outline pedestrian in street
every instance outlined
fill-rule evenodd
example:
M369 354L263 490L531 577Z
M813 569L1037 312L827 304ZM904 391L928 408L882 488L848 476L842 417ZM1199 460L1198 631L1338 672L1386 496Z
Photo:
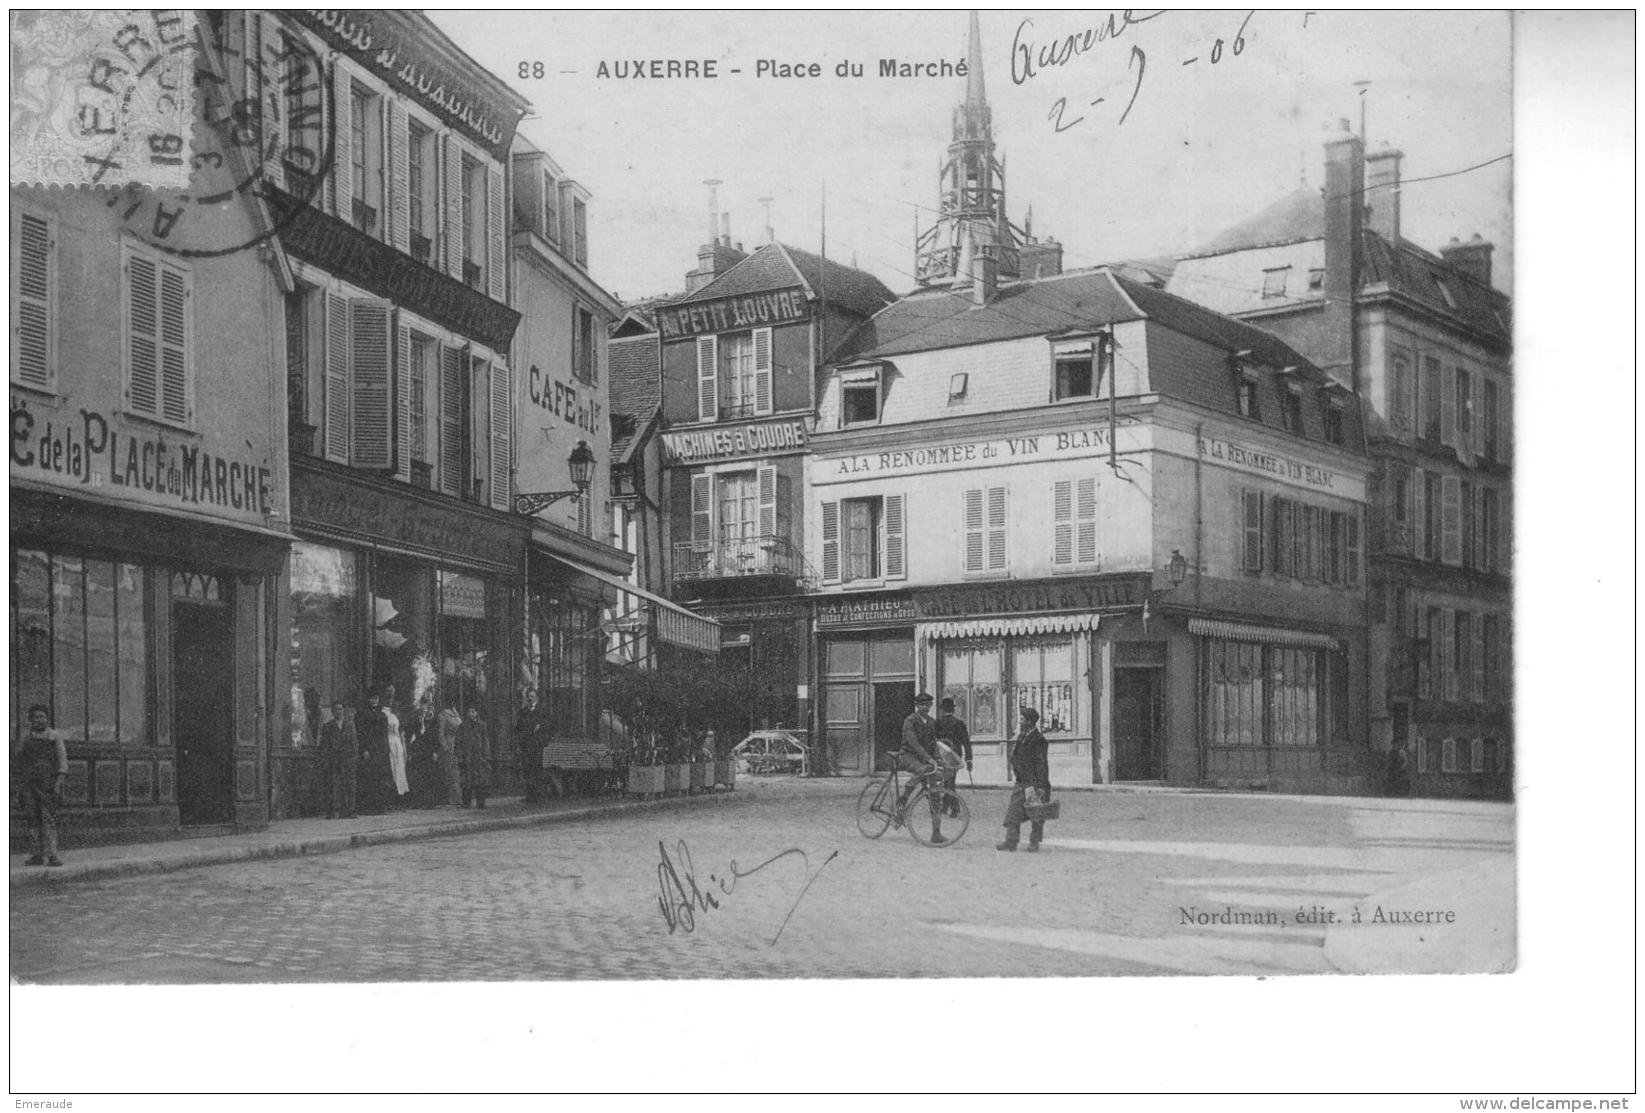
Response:
M366 814L381 814L386 811L392 779L387 743L387 725L381 706L381 696L374 691L367 695L368 707L356 716L355 726L360 755L357 780L358 810Z
M542 798L545 789L542 765L542 751L545 740L546 722L535 688L526 688L524 701L515 723L514 736L521 766L521 776L528 802L536 802Z
M68 768L66 749L62 734L51 726L50 709L42 704L34 704L28 710L29 730L13 752L12 776L28 812L35 852L26 860L26 864L58 867L63 864L57 854L58 840L55 812L61 797Z
M458 745L459 732L463 722L462 717L454 707L448 705L442 708L437 719L439 776L439 787L438 798L441 806L460 806L463 802L462 781Z
M899 796L899 807L905 804L917 784L918 780L938 767L935 723L930 714L934 699L929 693L921 691L915 698L915 710L902 722L901 747L897 754L897 764L900 769L913 775ZM927 796L930 805L933 842L942 842L941 818L935 794Z
M973 749L967 726L955 713L955 701L945 696L938 704L939 714L935 724L935 734L938 741L946 745L969 773L973 767ZM958 766L945 768L944 786L951 791L956 790ZM958 815L958 809L956 805L950 810L949 815Z
M479 809L484 809L490 782L490 751L488 735L478 707L470 706L458 733L459 758L462 769L462 803L466 808L472 800Z
M327 818L354 818L357 814L356 794L358 765L360 760L358 740L353 723L348 720L344 703L339 698L331 704L331 718L320 725L319 742L326 778Z
M1412 791L1411 762L1405 738L1398 738L1394 742L1387 764L1386 791L1390 797L1409 797Z
M394 792L390 800L391 807L404 807L409 790L406 761L406 745L399 717L393 707L396 691L391 684L384 691L382 709L389 764Z
M1026 821L1031 823L1029 842L1026 851L1038 851L1043 837L1044 820L1030 820L1025 805L1028 791L1037 791L1044 800L1049 800L1051 789L1048 766L1048 743L1038 728L1039 714L1034 708L1025 707L1021 710L1019 733L1011 746L1008 760L1015 781L1004 822L1006 837L995 849L1014 853L1018 847L1021 824Z

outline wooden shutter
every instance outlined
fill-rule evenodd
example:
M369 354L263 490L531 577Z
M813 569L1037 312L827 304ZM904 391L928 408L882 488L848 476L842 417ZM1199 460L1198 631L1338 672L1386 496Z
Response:
M325 458L337 463L348 463L350 444L350 328L348 300L329 291L325 296L325 348L324 352L325 408Z
M152 260L134 255L127 260L128 365L127 392L128 403L135 412L153 416L159 413L160 370L160 342L158 332L158 267Z
M352 89L350 77L343 65L333 62L332 101L333 105L332 118L333 156L330 196L332 213L346 223L352 224L352 178L353 168L352 145Z
M759 466L757 470L758 516L758 534L762 541L775 536L777 509L776 470L775 466Z
M1075 513L1077 529L1076 534L1075 558L1078 563L1094 563L1097 558L1097 516L1096 479L1091 477L1078 480L1076 486Z
M1439 636L1439 698L1446 700L1453 700L1456 694L1455 645L1454 631L1455 627L1454 612L1449 608L1440 608Z
M1441 417L1440 438L1442 443L1455 447L1458 443L1457 432L1456 387L1456 367L1440 368L1440 409Z
M161 417L170 422L184 424L191 418L188 375L189 324L191 295L189 276L164 264L159 264L161 381Z
M49 390L54 383L53 334L54 317L52 310L55 287L55 246L51 223L43 217L20 213L14 233L16 247L12 286L16 297L13 312L12 355L13 379L21 384Z
M387 225L389 244L402 251L409 252L409 155L410 147L408 114L398 98L389 98L387 112L389 169Z
M1263 498L1261 492L1248 490L1242 492L1244 515L1244 570L1248 573L1257 574L1263 570L1263 544L1265 536L1263 518Z
M1484 702L1486 677L1485 664L1485 620L1483 615L1475 614L1470 625L1470 633L1472 640L1470 656L1470 665L1472 671L1470 693L1473 702Z
M773 413L773 330L769 328L753 329L755 396L755 413L761 415Z
M1344 556L1345 565L1344 570L1346 583L1351 586L1357 586L1360 582L1361 543L1360 534L1360 518L1358 510L1352 510L1345 513L1346 525L1346 544Z
M467 215L463 210L463 159L461 145L448 134L443 142L445 163L445 261L447 274L461 282L463 278L463 228Z
M905 579L907 575L905 532L905 494L885 495L883 505L883 517L885 538L884 549L884 579Z
M490 405L491 409L490 478L489 496L491 507L507 512L511 504L512 464L512 381L511 368L499 361L490 365ZM592 499L585 494L584 501L592 503Z
M1426 515L1426 475L1422 469L1414 467L1410 486L1412 503L1411 525L1412 543L1412 555L1418 559L1427 559Z
M1073 563L1074 535L1075 530L1074 513L1073 480L1057 480L1053 485L1053 565L1057 567L1069 566Z
M964 491L962 517L965 533L965 545L963 553L963 571L968 572L979 572L985 569L985 534L984 493L981 488Z
M384 470L393 469L392 444L392 425L394 409L390 338L390 306L385 302L357 299L350 302L352 381L351 462L357 467Z
M717 417L717 336L699 336L696 343L697 358L698 418L702 421L714 421Z
M987 490L988 503L987 542L987 567L989 571L1003 570L1006 566L1007 549L1006 544L1007 515L1006 510L1006 489L1002 487L992 487Z
M487 165L487 249L486 268L488 293L492 300L505 303L507 295L507 273L505 259L506 224L505 219L505 175L500 165Z
M691 540L695 549L700 553L706 552L712 543L713 507L713 473L696 473L691 476Z
M1461 564L1461 536L1460 479L1455 476L1443 476L1441 482L1442 508L1442 537L1441 558L1444 563L1455 565Z
M403 482L410 482L411 444L411 333L402 313L396 310L394 391L395 401L394 419L393 462L395 478Z
M464 365L466 358L464 349L451 346L440 346L440 367L439 423L440 431L440 489L447 495L461 495L463 491L465 456L464 431Z
M838 501L823 501L822 506L822 574L825 583L838 583L840 579L840 505Z

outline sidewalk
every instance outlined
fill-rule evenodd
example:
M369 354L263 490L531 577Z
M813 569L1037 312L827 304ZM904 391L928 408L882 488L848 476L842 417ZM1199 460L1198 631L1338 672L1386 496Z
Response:
M364 815L350 819L306 818L274 821L266 830L241 834L71 848L61 851L63 867L25 866L26 853L10 855L10 887L165 872L223 863L335 853L357 847L600 818L632 811L730 803L757 798L761 785L740 777L736 789L644 800L615 797L562 799L527 804L521 796L493 799L484 810L447 807L400 810L381 815Z

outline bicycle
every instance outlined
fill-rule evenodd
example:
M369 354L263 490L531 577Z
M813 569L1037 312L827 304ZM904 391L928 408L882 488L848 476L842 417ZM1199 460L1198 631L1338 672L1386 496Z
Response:
M878 839L890 826L906 827L912 837L925 846L946 847L956 844L967 830L970 818L968 805L958 793L941 786L941 768L933 767L929 772L909 775L915 782L907 791L907 798L903 800L902 771L894 768L889 775L871 779L859 796L856 807L857 824L861 833L869 839ZM930 824L919 821L921 806L929 812ZM940 825L942 838L934 837Z

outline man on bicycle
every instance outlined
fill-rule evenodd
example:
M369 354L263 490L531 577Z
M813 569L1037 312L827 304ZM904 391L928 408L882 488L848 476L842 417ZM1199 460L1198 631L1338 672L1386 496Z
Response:
M895 753L898 768L913 775L899 797L899 807L903 806L919 780L937 769L936 725L930 714L934 699L929 693L921 691L915 698L915 711L905 718L902 725L901 748ZM941 820L935 795L929 796L932 815L933 841L942 841L940 824Z

